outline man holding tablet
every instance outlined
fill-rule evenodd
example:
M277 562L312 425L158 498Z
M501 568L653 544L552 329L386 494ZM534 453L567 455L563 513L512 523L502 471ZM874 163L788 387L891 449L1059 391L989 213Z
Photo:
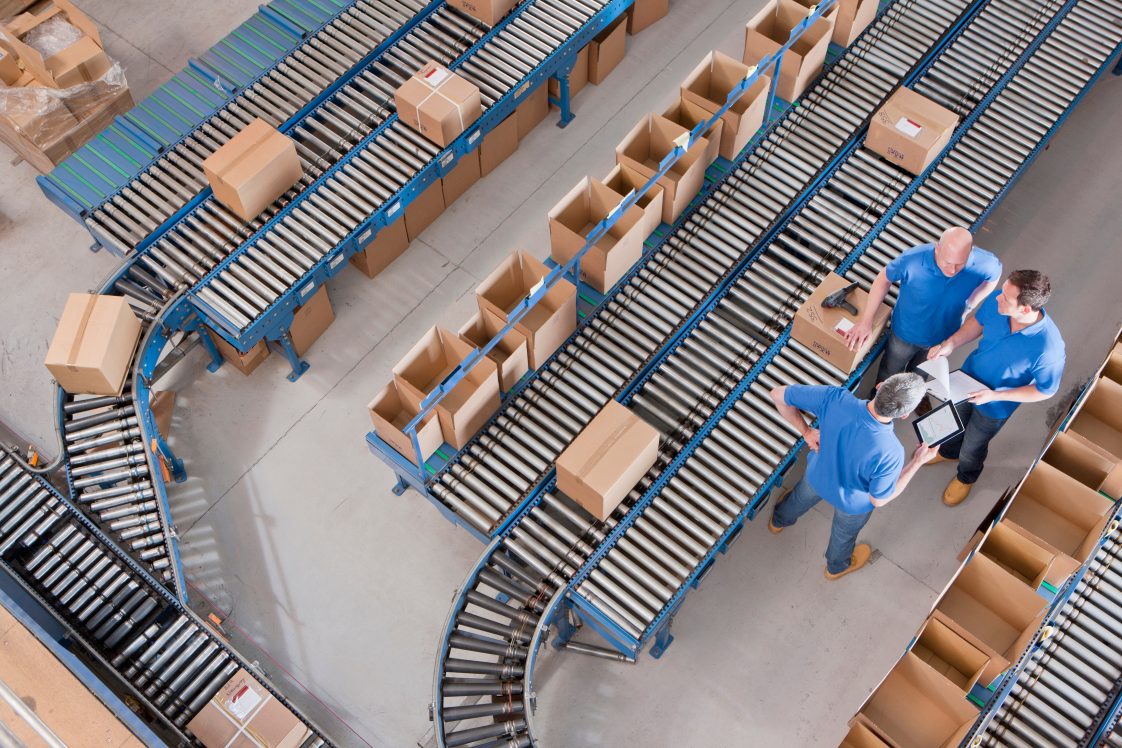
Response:
M905 466L904 449L893 430L892 420L908 417L925 394L926 386L921 375L901 372L878 385L872 401L859 400L849 390L839 387L795 385L777 387L770 392L779 414L802 434L810 450L805 476L777 502L768 526L771 533L780 533L824 498L835 510L826 559L825 577L832 581L861 568L869 560L872 548L867 544L856 544L857 536L870 517L872 510L898 497L921 466L934 457L937 449L920 443ZM800 411L817 416L818 428L811 428Z
M957 474L944 492L943 502L952 507L965 500L982 471L990 442L1020 403L1044 401L1058 392L1066 358L1064 341L1053 320L1043 309L1051 295L1050 280L1037 270L1017 270L1010 274L1000 290L986 299L973 317L965 321L956 333L930 350L928 359L946 356L961 346L980 338L978 346L963 363L962 371L982 383L986 388L970 393L967 400L956 406L965 430L963 434L942 444L936 462L959 459Z

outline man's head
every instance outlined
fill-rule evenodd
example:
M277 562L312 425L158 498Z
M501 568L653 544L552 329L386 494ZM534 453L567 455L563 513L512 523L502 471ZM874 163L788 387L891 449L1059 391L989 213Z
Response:
M905 417L915 409L923 398L926 391L926 385L924 379L917 373L900 373L889 377L877 387L872 401L874 413L881 418L887 418L896 419Z
M1013 271L1003 285L1000 293L997 298L998 312L1005 316L1021 317L1035 314L1047 304L1051 294L1051 285L1048 277L1036 270L1027 269Z
M938 266L945 276L952 277L956 275L965 267L973 246L972 236L968 230L962 227L952 227L943 232L935 247L935 259Z

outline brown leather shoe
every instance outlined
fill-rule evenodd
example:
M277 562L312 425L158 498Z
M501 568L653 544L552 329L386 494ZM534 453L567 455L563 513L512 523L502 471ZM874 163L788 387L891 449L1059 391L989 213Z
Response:
M948 462L957 462L959 458L949 458L937 453L935 457L926 464L931 465Z
M829 573L828 567L825 572L825 578L830 581L835 581L863 567L869 561L872 551L871 545L860 543L855 546L849 567L841 572L836 574Z
M960 482L956 476L948 485L943 495L943 502L948 506L956 506L962 503L968 497L973 485Z
M769 518L767 528L773 534L779 534L786 528L777 526L773 523L774 515L774 507L772 513ZM772 507L776 506L784 500L790 492L791 489L786 489Z

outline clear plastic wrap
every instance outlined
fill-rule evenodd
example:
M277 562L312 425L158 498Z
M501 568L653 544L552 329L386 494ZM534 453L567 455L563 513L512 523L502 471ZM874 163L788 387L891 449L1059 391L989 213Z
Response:
M62 89L47 87L33 80L26 86L0 87L0 116L22 136L36 145L42 147L61 139L102 106L121 94L127 87L123 67L115 62L102 77L94 81Z
M44 59L48 58L67 48L80 40L83 35L82 31L61 17L57 16L37 25L22 37L23 42L40 53Z

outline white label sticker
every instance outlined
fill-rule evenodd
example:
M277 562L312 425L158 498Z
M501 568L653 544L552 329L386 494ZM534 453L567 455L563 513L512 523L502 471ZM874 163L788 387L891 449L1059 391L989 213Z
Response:
M397 201L388 208L386 212L387 216L392 216L396 214L401 209L401 205L400 201Z
M480 137L481 131L477 130L469 136L467 141L469 145L474 144L476 140Z
M896 129L907 136L913 138L917 137L923 129L921 125L905 117L901 117L897 122L895 126Z
M345 258L343 253L339 253L329 261L329 268L333 269L339 266L339 264L343 262Z
M244 686L228 698L226 702L226 706L230 713L237 719L244 722L246 718L261 701L261 696L248 686Z
M372 229L369 228L359 235L358 239L359 243L364 244L368 242L371 237Z
M302 298L306 298L314 292L315 286L314 282L309 282L306 286L301 289L299 293Z
M453 74L449 71L440 67L435 67L423 76L426 83L434 88L439 86Z
M440 157L440 165L443 167L447 167L452 161L455 155L452 151L449 151Z
M834 327L834 331L843 336L851 330L852 330L855 325L853 322L843 317Z

